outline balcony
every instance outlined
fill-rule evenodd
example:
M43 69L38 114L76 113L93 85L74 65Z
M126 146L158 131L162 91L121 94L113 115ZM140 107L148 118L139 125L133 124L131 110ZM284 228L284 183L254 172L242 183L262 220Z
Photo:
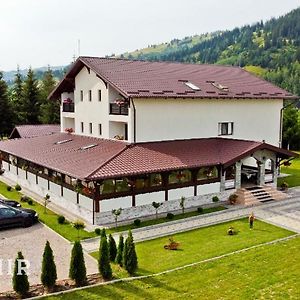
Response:
M74 113L74 103L63 103L63 112L69 112Z
M113 115L128 115L128 104L121 104L121 105L114 103L110 103L110 114Z

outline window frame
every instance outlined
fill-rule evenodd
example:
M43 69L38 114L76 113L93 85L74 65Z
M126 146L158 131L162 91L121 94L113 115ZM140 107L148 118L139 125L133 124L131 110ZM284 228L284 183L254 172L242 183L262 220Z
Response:
M83 102L84 98L83 90L80 90L80 101Z
M100 122L98 125L98 132L101 137L102 135L102 125Z
M84 122L81 122L81 133L84 133Z
M89 90L89 102L92 102L92 90Z
M102 100L102 91L100 88L98 91L98 102L101 102Z
M228 136L233 135L234 131L234 122L219 122L218 125L218 136ZM223 131L224 128L222 127L225 126L226 124L226 129L227 130Z
M89 123L89 133L92 134L93 134L93 123Z

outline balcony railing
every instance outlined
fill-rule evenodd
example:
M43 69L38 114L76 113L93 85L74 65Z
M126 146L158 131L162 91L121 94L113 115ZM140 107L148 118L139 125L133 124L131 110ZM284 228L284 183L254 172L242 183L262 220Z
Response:
M128 104L125 104L119 105L115 103L110 103L110 114L115 115L128 115Z
M63 103L63 112L69 112L74 113L74 103Z

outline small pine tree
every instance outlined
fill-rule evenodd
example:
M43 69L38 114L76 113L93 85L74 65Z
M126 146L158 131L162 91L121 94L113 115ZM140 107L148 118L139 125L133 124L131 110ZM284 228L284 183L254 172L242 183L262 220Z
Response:
M107 239L106 237L101 237L99 253L98 267L100 273L104 279L111 279L112 277L112 270L110 264L109 254L109 250L108 246Z
M26 273L23 269L21 270L19 270L19 266L23 268L27 267L26 266L25 262L23 262L19 263L19 260L23 260L24 258L21 252L18 252L17 259L16 257L15 263L13 277L13 287L14 291L20 295L22 297L26 295L29 289L29 284L28 277Z
M124 243L124 239L122 233L119 237L118 249L117 250L116 262L122 267L123 265L123 257Z
M57 278L57 274L56 267L53 254L49 241L47 241L44 249L42 265L41 281L44 286L45 287L49 290L53 288L55 284Z
M112 235L110 233L109 235L109 243L108 245L109 249L109 253L110 261L115 261L117 253L117 250L116 243Z
M106 231L104 227L101 232L101 239L103 237L107 238Z
M86 270L83 252L81 244L79 241L75 241L74 245L72 249L71 260L70 264L69 277L75 281L76 285L76 286L80 286L84 284L86 280Z
M123 256L123 265L127 271L130 275L133 275L137 269L138 265L137 254L136 256L135 246L131 230L129 230L127 239L126 240L124 247Z

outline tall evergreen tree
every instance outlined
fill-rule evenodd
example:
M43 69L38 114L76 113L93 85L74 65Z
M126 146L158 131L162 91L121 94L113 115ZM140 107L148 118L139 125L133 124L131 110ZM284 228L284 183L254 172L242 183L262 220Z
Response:
M28 277L25 271L25 270L22 269L26 267L26 266L25 262L19 262L19 260L23 260L24 258L21 252L18 252L17 259L16 257L13 275L13 287L14 291L20 295L22 297L26 295L29 289L29 284ZM19 270L19 267L23 268L21 269L23 270Z
M8 94L8 88L6 83L3 79L3 75L1 71L0 74L0 138L4 136L8 136L11 131L13 127L13 114L11 105L9 101Z
M109 250L107 240L107 238L102 236L100 241L99 256L98 265L99 271L103 278L106 279L111 279L112 277L112 270L110 265Z
M123 258L124 242L124 238L122 234L120 234L119 239L118 247L117 252L116 261L122 268L123 264Z
M48 69L44 74L41 85L41 100L40 115L39 119L41 123L48 124L58 124L60 121L60 103L57 99L57 101L53 100L48 100L47 98L51 92L55 87L56 83L52 70L51 70L49 66Z
M86 281L86 269L83 252L81 244L79 241L75 241L72 249L71 260L70 264L69 277L75 281L77 287L83 285Z
M25 123L25 119L23 97L22 92L23 94L23 83L22 76L20 72L19 65L17 68L17 72L15 76L14 83L13 85L11 98L13 109L15 114L15 118L14 121L16 125L24 124Z
M110 261L114 262L116 258L117 252L116 242L115 241L112 235L110 233L109 236L109 241L108 245L109 249L109 253Z
M37 79L35 77L33 70L29 68L26 79L25 79L23 87L22 97L24 113L24 123L29 124L37 124L39 123L40 101L40 92Z
M135 246L131 230L129 230L127 239L126 240L124 247L123 254L123 265L124 267L130 275L133 275L137 269L138 265L137 254L136 256Z
M56 267L53 254L49 241L47 241L45 247L43 255L42 267L41 280L42 284L48 289L52 289L55 284L57 278L57 274Z

